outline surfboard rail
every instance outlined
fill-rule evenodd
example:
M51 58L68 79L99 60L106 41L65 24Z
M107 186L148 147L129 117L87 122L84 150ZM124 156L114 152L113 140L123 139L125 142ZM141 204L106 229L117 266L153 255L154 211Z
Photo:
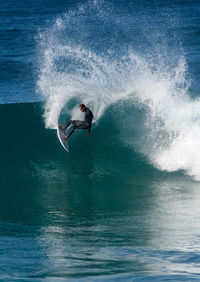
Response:
M69 152L69 147L67 141L64 139L65 135L63 128L59 125L57 127L57 135L60 142L64 149L68 152Z

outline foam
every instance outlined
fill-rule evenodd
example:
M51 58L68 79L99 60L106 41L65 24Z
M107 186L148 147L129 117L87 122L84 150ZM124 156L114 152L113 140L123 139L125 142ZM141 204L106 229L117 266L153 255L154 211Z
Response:
M200 99L193 99L188 95L190 83L187 77L187 66L184 54L177 57L172 64L165 61L167 54L163 54L158 50L160 61L151 60L145 56L139 55L130 47L120 57L107 53L96 52L84 44L80 45L70 38L63 40L70 20L74 17L73 13L57 18L51 27L40 33L40 47L41 51L40 66L40 73L38 81L38 87L46 100L44 117L47 128L56 128L62 108L73 98L89 106L93 111L96 120L98 121L109 106L119 101L129 100L135 106L139 106L143 108L147 119L143 125L144 133L148 138L141 138L139 147L135 142L128 142L135 148L146 155L150 161L161 170L172 171L183 170L197 180L200 180L200 152L199 148L200 132ZM71 108L72 118L76 118L78 113L76 108ZM130 123L127 130L132 131ZM81 7L82 14L86 8Z

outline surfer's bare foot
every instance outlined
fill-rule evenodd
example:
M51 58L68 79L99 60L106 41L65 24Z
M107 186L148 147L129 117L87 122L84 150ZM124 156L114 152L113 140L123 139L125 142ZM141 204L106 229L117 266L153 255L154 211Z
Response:
M66 142L67 141L69 137L68 136L64 136L63 138Z
M62 124L59 124L59 128L63 129L64 131L64 128Z

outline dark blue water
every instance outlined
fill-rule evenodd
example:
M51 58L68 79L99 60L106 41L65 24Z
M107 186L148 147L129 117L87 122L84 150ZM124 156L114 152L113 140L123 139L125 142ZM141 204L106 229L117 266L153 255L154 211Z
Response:
M37 281L70 281L75 279L82 281L199 281L200 254L199 239L200 153L199 149L200 131L200 85L199 81L200 43L200 1L38 1L9 1L0 3L0 30L1 34L0 55L0 112L1 116L0 177L0 281L24 280ZM58 122L64 123L72 118L83 118L78 110L78 103L85 103L93 111L95 119L90 137L84 132L75 132L69 141L70 153L65 152L58 141L55 128Z

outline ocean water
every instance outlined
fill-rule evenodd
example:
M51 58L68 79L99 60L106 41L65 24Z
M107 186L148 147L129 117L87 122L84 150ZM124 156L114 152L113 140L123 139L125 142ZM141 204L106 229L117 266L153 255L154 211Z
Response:
M0 4L1 43L0 48L0 112L1 116L0 177L0 281L7 281L110 281L200 281L200 275L200 81L200 2L196 0L138 1L77 1L52 0L20 1L9 0ZM55 130L58 122L64 124L70 119L82 118L78 108L78 103L84 103L93 111L95 119L90 137L83 131L76 131L69 140L70 153L65 152L58 141Z

